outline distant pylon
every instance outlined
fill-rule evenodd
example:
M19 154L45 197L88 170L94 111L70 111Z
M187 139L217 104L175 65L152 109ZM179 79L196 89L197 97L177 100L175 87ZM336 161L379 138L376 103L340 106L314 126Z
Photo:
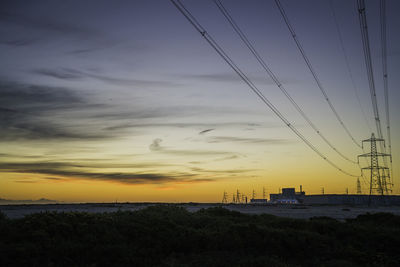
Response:
M362 168L362 171L366 170L370 170L370 182L369 195L376 193L380 195L389 194L391 191L391 185L390 178L385 174L389 172L388 167L380 166L379 161L379 157L383 158L389 156L391 161L391 154L382 153L377 151L377 142L382 142L385 146L384 139L376 138L375 137L374 133L372 133L371 138L366 140L362 140L362 146L366 142L370 143L370 153L366 153L358 156L358 161L360 157L370 158L370 166Z
M237 188L236 197L236 203L240 203L241 201L241 196L239 191Z
M252 199L255 199L256 195L255 190L253 188L252 195Z
M263 198L265 201L266 197L266 191L264 186L263 188Z
M234 193L233 194L232 199L232 203L236 203L236 197Z
M361 185L360 180L361 179L357 178L357 194L362 194Z
M228 202L228 195L226 191L224 191L223 195L222 204L227 204Z
M324 187L322 187L321 190L322 195L324 195L325 191L324 193Z

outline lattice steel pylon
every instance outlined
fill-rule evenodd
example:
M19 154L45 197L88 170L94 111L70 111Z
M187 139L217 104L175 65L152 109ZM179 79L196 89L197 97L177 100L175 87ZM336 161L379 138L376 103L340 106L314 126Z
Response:
M360 157L370 158L370 166L362 168L362 171L366 170L370 170L370 186L369 195L376 194L382 195L386 195L390 193L392 189L392 184L390 180L389 171L389 167L384 167L379 164L379 158L390 157L391 161L391 154L382 153L377 151L377 142L385 142L384 139L379 138L375 138L374 132L370 137L372 138L361 141L364 149L364 142L370 143L370 153L366 153L358 156L358 161Z
M360 180L361 179L357 178L357 194L362 194L361 185Z
M237 188L236 195L236 203L241 203L241 194Z
M222 204L227 204L228 202L228 195L226 191L224 191L223 195Z

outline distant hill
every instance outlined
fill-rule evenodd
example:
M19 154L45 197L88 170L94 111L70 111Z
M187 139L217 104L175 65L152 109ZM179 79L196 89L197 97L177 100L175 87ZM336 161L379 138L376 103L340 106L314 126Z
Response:
M3 204L45 204L58 203L61 201L46 199L47 198L42 198L35 200L16 200L6 199L0 198L0 205Z

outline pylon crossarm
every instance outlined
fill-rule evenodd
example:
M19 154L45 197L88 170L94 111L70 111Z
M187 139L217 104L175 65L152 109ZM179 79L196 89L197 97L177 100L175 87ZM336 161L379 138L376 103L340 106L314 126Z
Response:
M386 157L391 157L391 155L386 153L383 153L377 152L373 154L371 153L369 153L358 155L358 157L367 157L378 156L383 157L388 156Z
M372 138L374 139L371 138L369 139L362 140L362 143L367 142L385 142L385 140L380 138Z
M385 169L386 170L390 168L386 167L379 167L381 166L377 167L369 167L371 166L367 167L361 168L361 170L365 170L378 169Z

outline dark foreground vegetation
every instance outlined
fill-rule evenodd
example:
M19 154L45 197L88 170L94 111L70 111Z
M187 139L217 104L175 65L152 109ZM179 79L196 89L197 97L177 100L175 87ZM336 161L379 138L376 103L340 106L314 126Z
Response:
M0 266L400 266L400 217L388 214L363 215L345 222L339 222L333 219L320 217L309 220L282 218L269 215L248 215L219 208L210 208L191 213L182 208L171 206L154 206L139 211L131 212L123 211L112 213L97 214L72 212L66 213L41 213L29 215L21 219L9 219L0 213Z

